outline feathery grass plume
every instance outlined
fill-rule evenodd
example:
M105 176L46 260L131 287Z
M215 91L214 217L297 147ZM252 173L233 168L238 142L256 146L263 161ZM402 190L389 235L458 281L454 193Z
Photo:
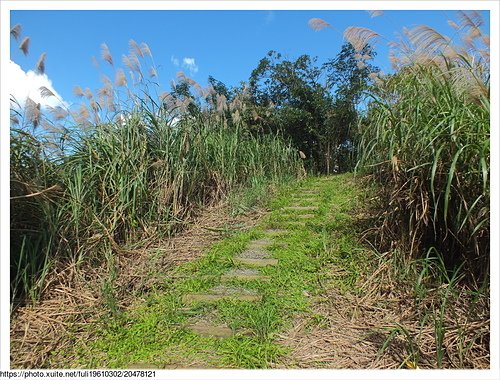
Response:
M34 101L29 97L26 98L25 107L26 117L33 126L36 127L40 124L41 116L42 116L41 111L41 107L40 103L37 103Z
M15 40L18 41L20 36L21 36L22 28L21 24L16 24L15 26L11 28L10 33L12 37L14 37Z
M85 126L89 125L89 121L90 115L89 111L86 105L81 103L77 112L72 112L71 115L75 122L80 125Z
M115 83L117 87L126 86L127 84L127 82L125 74L122 68L119 68L116 72L115 79Z
M178 71L176 74L176 78L177 78L179 82L183 82L186 81L187 77L183 71Z
M150 55L148 56L152 57L152 55L151 51L147 43L142 42L140 46L141 51L143 55Z
M45 64L46 54L45 52L41 54L38 61L36 65L36 70L38 74L44 74L45 70Z
M94 100L92 99L90 103L89 102L90 107L94 113L98 113L100 111L100 107L98 103Z
M25 37L19 46L19 49L25 54L23 55L27 55L29 51L29 47L30 39L29 37Z
M113 88L113 84L111 80L107 75L103 74L101 74L101 78L100 76L101 81L104 85L104 86L112 89Z
M461 27L452 20L447 20L448 25L454 29L457 30L461 29L459 28Z
M410 41L417 49L417 54L426 54L430 56L433 56L442 51L445 47L449 46L451 42L450 38L438 32L434 29L426 25L419 25L407 31L407 35Z
M472 11L458 11L458 16L460 21L460 25L461 29L469 29L467 28L477 29L481 27L484 23L483 17L476 11L474 10L470 10Z
M319 18L311 18L308 22L309 27L315 31L319 31L329 27L331 28L332 27L330 24L323 20Z
M44 98L55 96L55 95L51 90L44 86L43 86L39 88L40 93L43 99Z
M60 106L53 107L49 106L47 106L47 108L50 113L55 120L59 121L64 119L68 116L69 112L62 107Z
M216 99L217 105L216 109L218 113L222 113L227 107L227 101L226 97L222 94L217 94Z
M356 51L360 52L369 44L374 45L370 42L375 38L380 37L378 33L368 28L362 27L348 27L344 32L344 36L349 43L354 47Z
M84 92L85 97L89 100L93 98L93 94L91 90L87 87Z
M111 54L108 46L106 43L102 43L101 46L101 55L102 59L109 63L109 64L113 66L113 58Z
M367 11L370 15L371 18L377 17L382 15L383 13L383 11L381 10L367 10Z
M73 89L73 94L78 97L83 97L84 95L84 93L81 87L79 86L74 86Z
M122 55L122 63L133 72L140 72L140 63L138 58L136 54L132 52L127 55Z
M100 105L104 105L104 107L110 111L114 111L115 110L114 103L114 92L112 84L109 82L110 83L105 83L103 87L99 89L97 93Z
M150 67L149 74L151 78L156 77L157 77L157 72L155 68L154 67Z
M137 56L140 56L142 59L144 56L144 52L136 41L132 39L130 39L129 42L129 48L130 52L131 52Z

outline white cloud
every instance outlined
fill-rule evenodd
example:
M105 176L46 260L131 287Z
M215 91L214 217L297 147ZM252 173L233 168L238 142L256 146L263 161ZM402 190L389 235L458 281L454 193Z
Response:
M179 59L175 57L172 54L171 58L171 62L175 65L174 66L178 67L179 65Z
M183 67L188 69L189 70L191 75L192 75L198 72L198 66L196 65L195 58L188 57L184 57L183 60Z
M8 83L10 95L15 98L22 107L29 96L35 103L40 103L42 109L48 106L54 107L61 106L67 108L68 104L64 101L54 88L51 81L46 74L38 74L31 70L25 72L19 65L12 61L9 61L8 76L9 74L9 83ZM42 97L40 90L41 87L45 87L52 92L56 96Z

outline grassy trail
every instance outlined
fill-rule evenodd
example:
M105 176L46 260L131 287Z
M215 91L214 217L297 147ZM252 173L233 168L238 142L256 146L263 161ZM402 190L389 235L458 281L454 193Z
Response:
M362 199L363 193L350 174L331 177L308 179L285 189L269 203L270 212L256 228L233 235L211 247L202 258L178 267L174 276L167 276L162 287L140 299L126 311L115 315L95 326L97 339L89 342L76 342L72 352L58 352L58 357L66 367L116 368L269 368L301 366L288 358L291 350L278 341L289 330L296 315L307 315L315 322L311 304L321 298L325 284L331 276L332 265L343 273L336 286L352 287L357 275L360 259L354 254L360 250L352 228L353 219L352 212ZM314 324L322 322L319 316Z

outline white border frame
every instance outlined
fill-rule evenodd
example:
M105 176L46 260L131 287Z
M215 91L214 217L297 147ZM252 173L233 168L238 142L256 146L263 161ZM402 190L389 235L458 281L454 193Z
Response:
M10 48L9 28L11 10L167 10L361 10L370 9L393 10L447 10L474 9L490 11L491 65L491 230L498 232L491 234L491 292L490 296L491 308L490 370L422 370L418 371L400 370L214 370L207 371L197 370L179 370L157 371L157 378L182 379L222 379L237 378L241 380L260 378L287 379L395 379L423 379L432 378L465 380L478 379L500 379L499 344L499 277L500 229L499 184L500 172L499 159L500 149L499 118L499 46L499 12L500 2L496 1L337 1L306 1L300 0L276 1L232 1L228 0L210 1L205 0L165 1L22 1L2 0L0 4L0 42L1 46L0 73L1 77L0 108L0 185L0 253L1 282L0 299L0 371L8 370L10 365L10 335L9 254L9 181L9 147L10 135L6 126L10 125L9 118L9 99L7 70Z

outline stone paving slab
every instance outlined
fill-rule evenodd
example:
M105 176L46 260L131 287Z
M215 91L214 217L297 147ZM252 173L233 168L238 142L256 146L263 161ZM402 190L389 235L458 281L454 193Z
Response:
M258 270L250 268L233 268L225 274L221 276L221 280L234 280L232 279L241 280L259 280L268 281L272 277L262 275Z
M234 280L241 280L246 281L246 280L250 281L255 280L268 281L272 278L269 276L260 275L242 274L236 274L232 275L225 275L221 276L221 280L223 281Z
M235 257L240 258L245 258L260 259L271 258L272 253L262 248L250 248L252 249L247 249L235 256Z
M289 231L285 229L275 228L269 228L264 231L264 232L269 235L278 235L288 233Z
M283 207L283 210L290 211L296 211L294 210L303 211L309 211L316 210L319 208L315 206L307 206L293 205L291 206Z
M263 238L261 239L249 241L248 248L252 249L259 248L264 248L273 244L275 242L272 240L267 238Z
M277 259L269 258L260 258L262 259L254 258L250 258L234 257L233 260L236 263L252 266L259 267L270 266L274 266L278 264L278 260Z
M306 222L300 221L291 221L287 222L287 224L292 227L305 227L307 226Z
M234 299L240 301L248 301L250 302L255 301L259 301L262 299L262 295L254 294L224 294L202 293L197 293L195 294L188 294L183 296L183 301L188 304L196 301L213 302L224 299Z

